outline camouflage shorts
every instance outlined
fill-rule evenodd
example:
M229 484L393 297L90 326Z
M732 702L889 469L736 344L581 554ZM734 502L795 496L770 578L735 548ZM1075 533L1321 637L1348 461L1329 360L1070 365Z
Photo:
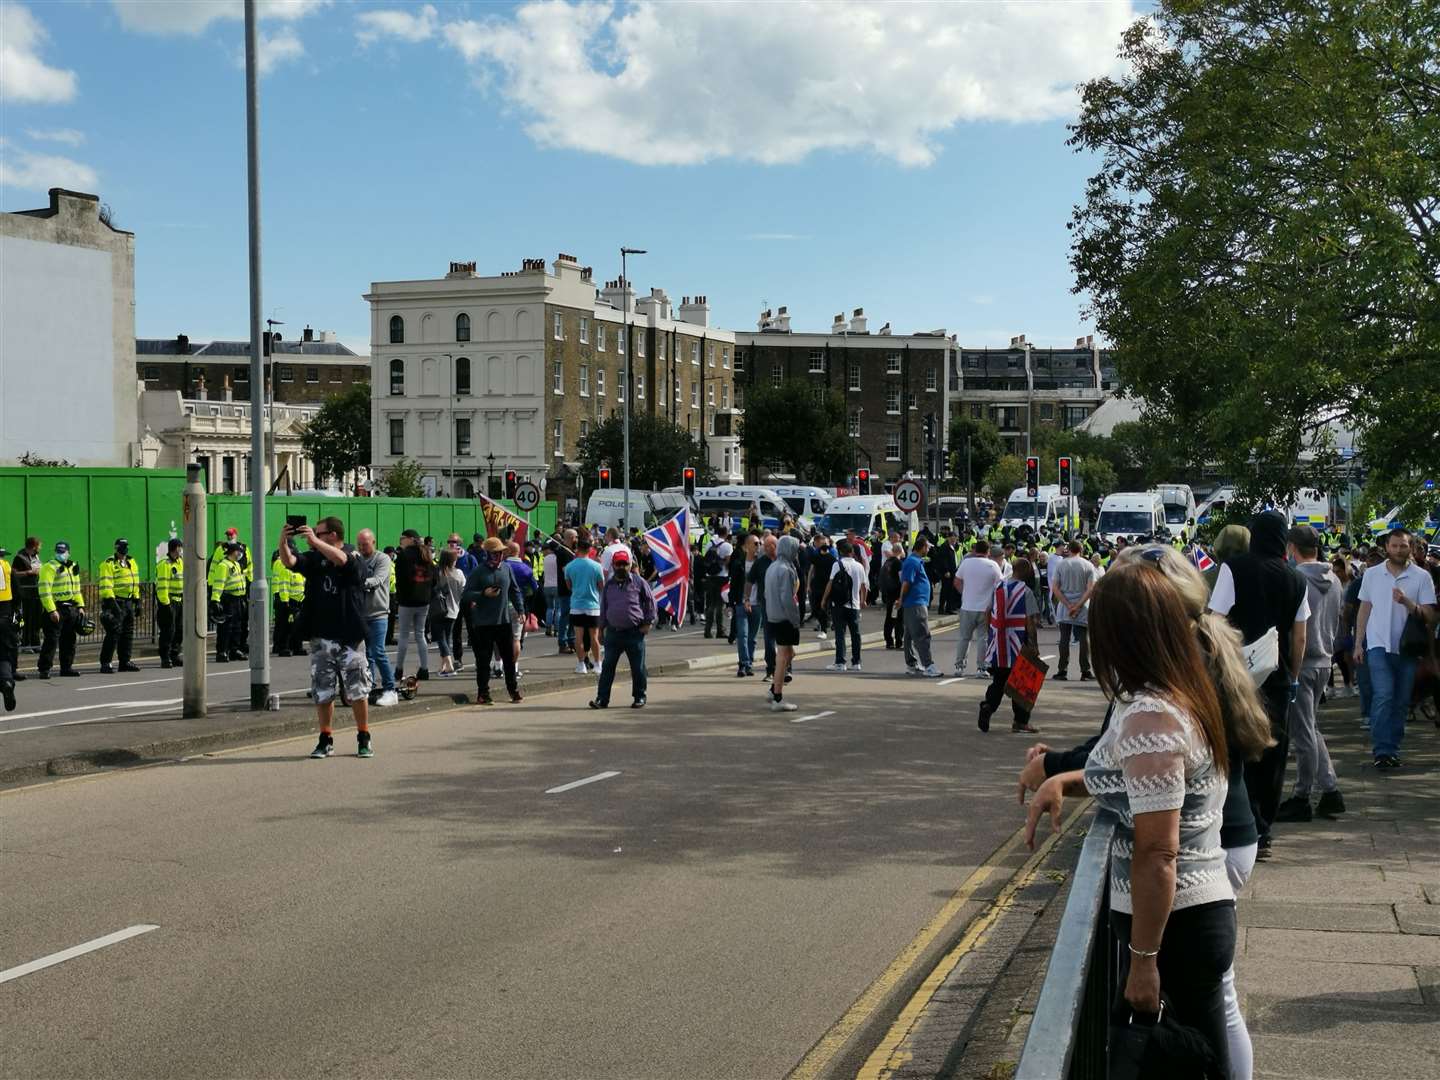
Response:
M367 700L371 687L369 668L364 645L350 646L322 638L312 638L310 644L310 667L313 698L316 704L326 704L335 700L343 684L344 700L349 703Z

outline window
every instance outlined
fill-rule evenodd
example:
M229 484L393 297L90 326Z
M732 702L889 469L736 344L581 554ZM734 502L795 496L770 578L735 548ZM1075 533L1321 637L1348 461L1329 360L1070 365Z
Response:
M730 369L730 350L728 346L722 348L722 368L726 369Z
M692 382L690 390L690 404L691 408L698 408L699 404L699 382Z
M928 392L935 392L938 388L938 371L933 365L927 369L925 390Z
M854 438L858 438L860 434L860 430L861 414L859 410L852 410L849 414L849 421L848 432L850 437Z
M583 364L579 366L579 394L583 397L588 397L590 390L589 369L588 365Z
M561 362L557 361L552 364L552 387L553 393L563 395L564 391L563 366Z
M563 420L556 418L553 422L552 429L553 451L554 456L563 457Z
M810 349L808 355L808 369L809 373L823 373L825 370L825 359L823 349Z
M646 355L645 348L646 339L643 333L640 337L636 338L634 343L636 356L643 357Z
M331 368L330 371L329 381L332 383L341 383L343 375L343 369L336 367L338 368Z
M970 406L970 415L972 419L981 419L983 415L983 411L982 406L978 403L972 403Z
M901 354L898 352L890 352L886 354L886 368L887 374L901 374Z
M405 396L405 379L404 362L400 359L393 359L390 363L390 396Z
M589 436L590 426L588 419L582 419L579 423L579 436L582 441Z
M583 344L589 343L589 317L582 316L579 320L579 341Z
M825 388L822 386L816 386L811 388L811 395L813 403L817 406L823 405L825 397Z
M700 366L700 342L691 342L691 362L693 366Z
M635 383L635 392L637 400L645 400L645 376L641 374L634 375Z
M145 366L144 373L144 377L146 381L159 381L161 377L161 370L159 366L153 365Z
M467 342L471 340L470 335L470 320L468 314L462 313L456 316L455 325L455 340L458 342Z
M306 384L317 384L320 382L319 373L319 367L306 367Z
M471 368L469 359L465 357L460 357L455 360L455 395L460 396L469 396L471 392Z
M617 327L617 352L624 354L627 350L626 331L624 327Z
M735 388L735 405L737 409L743 409L744 391L743 385L737 384Z
M559 313L555 313L553 317L553 336L555 340L564 340L563 316Z
M617 400L621 403L625 402L627 390L625 374L623 370L617 374Z
M471 420L467 418L456 418L455 423L455 453L460 456L468 456L471 452Z
M681 381L677 378L674 385L675 395L675 402L678 406L682 401L682 386Z
M716 359L715 346L712 342L708 348L708 366L712 368L716 366Z
M722 384L722 398L721 402L722 408L730 408L730 388L729 384Z
M657 359L662 361L666 358L665 343L665 338L662 333L661 335L657 337Z
M1085 421L1091 415L1088 406L1064 406L1064 427L1071 428Z
M389 423L389 440L390 446L389 451L391 456L403 456L405 452L404 439L404 418L390 418Z
M861 388L861 367L858 361L851 361L848 363L847 380L847 385L849 390L858 392Z
M773 387L779 387L783 384L784 372L782 363L777 361L772 362L771 382Z
M606 373L604 368L597 368L595 375L596 387L596 396L606 396Z
M900 410L900 390L896 387L887 387L886 392L886 412L892 414L898 414Z
M1040 407L1040 419L1043 421L1053 421L1054 417L1054 406L1051 404L1042 404Z
M600 352L606 351L606 346L607 330L605 326L597 323L596 329L597 333L596 349Z
M899 432L889 432L886 436L886 460L891 461L897 461L900 459L901 443Z
M713 409L709 409L708 411L707 424L707 433L710 437L715 435L715 414Z
M907 394L907 405L909 410L916 410L917 408L916 394L912 391Z
M280 373L280 381L286 383L293 382L294 376L294 368L290 365L281 365L279 369Z
M398 315L391 316L389 324L390 343L404 343L404 319Z
M737 349L735 356L735 371L740 372L744 372L744 355L743 350Z
M712 383L707 386L707 405L714 407L715 402L715 385Z
M236 384L243 382L248 383L249 379L249 368L247 364L242 366L236 366L233 370L233 380ZM147 378L150 378L149 371L153 371L157 374L153 377L159 378L159 368L147 369Z

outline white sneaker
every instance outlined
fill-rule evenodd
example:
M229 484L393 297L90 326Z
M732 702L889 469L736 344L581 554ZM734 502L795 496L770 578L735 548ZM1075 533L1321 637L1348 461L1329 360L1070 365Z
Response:
M822 630L817 631L817 638L822 641L827 640L827 633Z
M582 660L577 663L574 670L576 674L587 674L590 672L586 662Z
M846 665L843 663L837 663L826 665L825 670L831 671L842 672L846 671Z
M393 707L398 705L399 698L396 691L390 690L382 693L375 703L375 707Z
M588 669L590 675L598 677L600 673L600 665L593 662L587 662L589 666Z
M924 671L917 665L906 665L906 675L913 676L921 675Z
M925 668L920 672L925 678L939 678L944 674L939 670L937 666L932 664Z
M848 670L851 672L860 672L862 668L860 663L854 663L849 666Z
M795 711L799 708L795 703L787 701L774 699L772 696L770 703L771 712L791 711Z
M965 670L963 666L957 665L952 668L952 674L954 677L963 678L965 677Z
M978 671L971 677L976 679L989 681L991 677L988 673L982 671Z

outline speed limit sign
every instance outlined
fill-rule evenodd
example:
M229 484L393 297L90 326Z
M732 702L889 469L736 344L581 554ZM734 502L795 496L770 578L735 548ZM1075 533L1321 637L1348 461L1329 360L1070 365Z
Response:
M902 511L907 513L919 511L924 505L924 493L922 485L913 479L907 479L899 482L894 489L893 498L898 508Z
M541 500L541 494L537 485L529 481L518 484L514 494L514 502L519 509L527 513L535 509Z

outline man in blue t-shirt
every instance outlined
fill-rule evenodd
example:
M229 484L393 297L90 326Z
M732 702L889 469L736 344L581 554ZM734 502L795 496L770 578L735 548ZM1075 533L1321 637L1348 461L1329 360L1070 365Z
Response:
M929 539L922 533L916 538L910 554L903 561L900 572L901 592L901 609L904 631L904 653L908 674L935 678L942 674L933 662L931 647L931 634L928 623L928 608L931 596L931 585L924 560L929 547Z
M575 557L566 565L564 573L571 590L570 605L570 621L576 633L575 653L577 660L576 674L599 674L601 659L599 621L601 607L600 592L603 581L603 572L599 561L594 557L588 537L582 535L576 540Z

